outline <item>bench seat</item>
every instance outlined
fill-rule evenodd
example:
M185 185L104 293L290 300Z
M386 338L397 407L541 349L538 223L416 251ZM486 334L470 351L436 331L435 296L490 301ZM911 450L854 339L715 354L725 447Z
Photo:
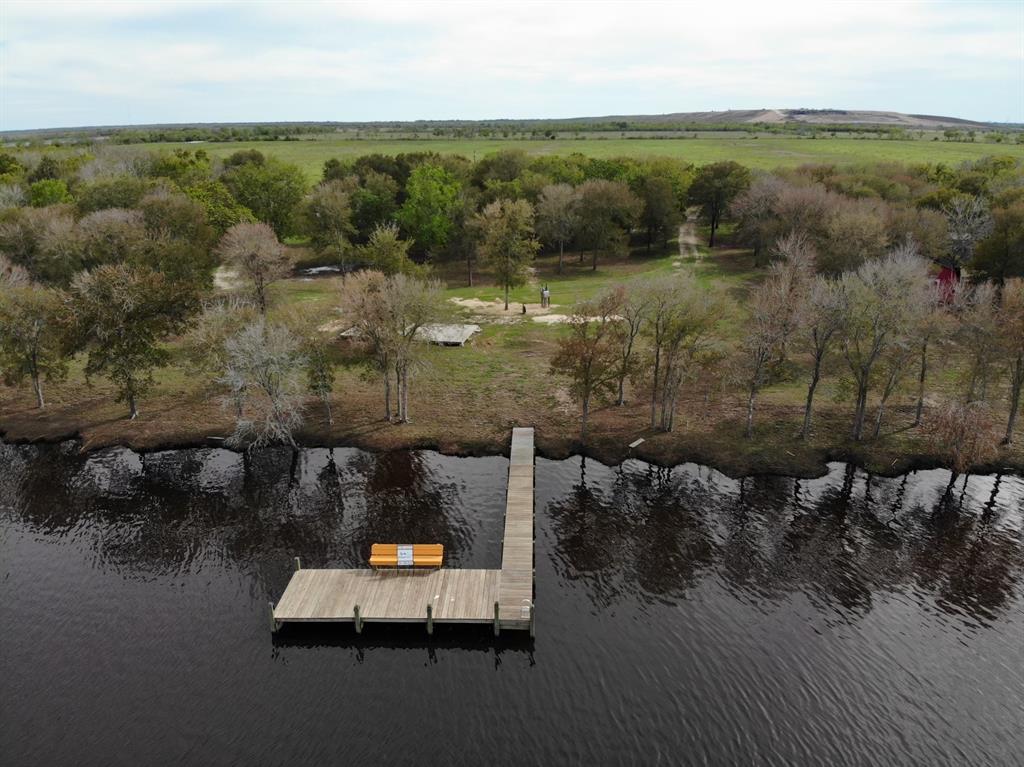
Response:
M440 568L443 563L443 544L413 544L413 561L412 566L416 568ZM384 544L376 543L372 545L369 563L372 568L398 568L398 552L399 544Z

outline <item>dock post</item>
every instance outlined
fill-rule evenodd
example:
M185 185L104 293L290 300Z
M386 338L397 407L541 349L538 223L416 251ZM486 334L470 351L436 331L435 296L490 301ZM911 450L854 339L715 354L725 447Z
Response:
M297 571L301 570L301 561L299 557L295 557L294 560L295 567L295 571Z
M360 612L359 605L354 605L354 620L355 630L357 634L361 634L362 628L362 621L360 616Z
M534 619L535 606L531 600L529 611L529 634L531 638L535 638L535 617Z
M496 600L494 603L494 634L496 637L500 635L499 614L499 604Z
M433 634L433 607L431 603L428 603L426 607L427 624L426 622L428 636Z
M271 631L272 633L276 633L279 627L278 622L275 617L274 612L274 606L272 601L268 601L269 615L270 619Z

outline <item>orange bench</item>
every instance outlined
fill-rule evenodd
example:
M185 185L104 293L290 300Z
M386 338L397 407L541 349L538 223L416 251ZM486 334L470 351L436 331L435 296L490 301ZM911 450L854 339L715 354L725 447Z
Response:
M441 568L443 561L443 544L412 544L412 567ZM399 544L384 544L374 543L371 549L370 566L374 568L395 568L399 567L398 554Z

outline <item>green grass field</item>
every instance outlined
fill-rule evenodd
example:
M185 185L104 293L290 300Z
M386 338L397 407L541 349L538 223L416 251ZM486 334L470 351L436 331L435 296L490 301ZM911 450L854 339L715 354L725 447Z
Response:
M725 160L734 160L750 167L764 169L813 163L847 164L880 161L897 161L906 163L941 162L954 165L997 153L1024 159L1024 144L958 143L923 139L898 141L877 139L773 137L769 138L737 137L731 136L718 138L665 139L594 138L545 140L428 139L386 140L323 137L290 142L255 142L145 145L154 148L201 147L214 156L225 157L236 151L253 148L300 166L311 180L319 179L324 161L332 157L351 158L372 153L394 154L421 151L459 154L475 160L502 149L519 148L532 155L562 155L576 152L603 158L622 156L647 157L672 157L696 164Z

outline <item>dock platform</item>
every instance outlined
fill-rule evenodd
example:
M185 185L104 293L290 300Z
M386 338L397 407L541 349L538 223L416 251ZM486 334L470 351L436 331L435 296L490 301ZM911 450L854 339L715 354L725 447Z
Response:
M360 632L364 623L424 623L430 633L436 623L492 624L496 634L502 629L534 631L534 449L533 428L515 428L512 433L501 570L445 568L430 570L315 569L297 568L277 605L270 604L272 629L291 622L349 622Z

